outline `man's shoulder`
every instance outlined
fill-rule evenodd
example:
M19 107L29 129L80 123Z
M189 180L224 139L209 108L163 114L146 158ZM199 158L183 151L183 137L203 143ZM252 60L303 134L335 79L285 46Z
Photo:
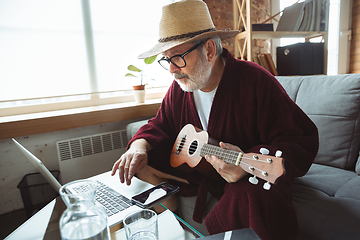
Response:
M253 62L248 61L239 59L232 58L234 59L227 62L228 66L226 67L225 68L225 76L226 76L232 79L234 78L237 79L241 79L241 81L246 81L246 82L250 81L255 84L256 82L261 81L270 81L271 82L275 80L276 81L275 77L261 66Z
M223 54L222 56L226 58L226 62L228 65L227 71L240 71L244 74L248 73L252 75L252 76L256 76L256 74L263 74L267 75L271 74L258 64L250 61L238 59L233 56L225 47L223 50Z

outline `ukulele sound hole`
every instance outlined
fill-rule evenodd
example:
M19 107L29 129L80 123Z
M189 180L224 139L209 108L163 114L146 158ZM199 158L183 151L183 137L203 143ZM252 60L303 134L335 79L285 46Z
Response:
M198 145L198 142L197 141L193 141L190 146L189 150L189 154L191 155L194 154L197 149Z

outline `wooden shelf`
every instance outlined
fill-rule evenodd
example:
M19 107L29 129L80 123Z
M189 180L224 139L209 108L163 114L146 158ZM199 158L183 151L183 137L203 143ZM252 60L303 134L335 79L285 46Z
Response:
M328 33L324 31L312 32L307 31L303 32L295 31L297 32L287 31L252 31L252 39L264 39L285 38L304 38L308 39L318 37L322 37L324 36ZM237 35L236 38L237 40L241 39L246 38L248 33L245 31Z
M291 38L305 38L307 42L311 38L319 37L323 37L325 45L325 57L324 59L326 64L327 56L327 31L265 31L252 31L252 27L251 16L252 12L251 10L252 6L258 11L262 11L254 6L252 4L251 0L233 0L233 13L234 29L239 30L243 28L246 29L235 37L234 45L235 49L235 58L246 59L252 62L252 39L268 39ZM268 21L272 19L279 14L276 14L268 19Z

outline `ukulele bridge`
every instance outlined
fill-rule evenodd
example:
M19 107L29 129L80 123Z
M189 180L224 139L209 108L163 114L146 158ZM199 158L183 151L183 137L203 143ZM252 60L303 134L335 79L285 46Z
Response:
M180 138L176 148L176 153L177 155L181 153L179 152L181 152L185 142L187 136L186 135L182 135L184 136Z

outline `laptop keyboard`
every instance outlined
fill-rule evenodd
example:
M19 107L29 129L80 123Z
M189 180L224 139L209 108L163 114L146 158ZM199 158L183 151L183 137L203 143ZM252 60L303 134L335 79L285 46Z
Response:
M113 215L123 210L128 208L133 205L131 201L127 198L108 186L99 181L97 181L98 184L96 194L96 201L102 205L105 209L108 217Z

